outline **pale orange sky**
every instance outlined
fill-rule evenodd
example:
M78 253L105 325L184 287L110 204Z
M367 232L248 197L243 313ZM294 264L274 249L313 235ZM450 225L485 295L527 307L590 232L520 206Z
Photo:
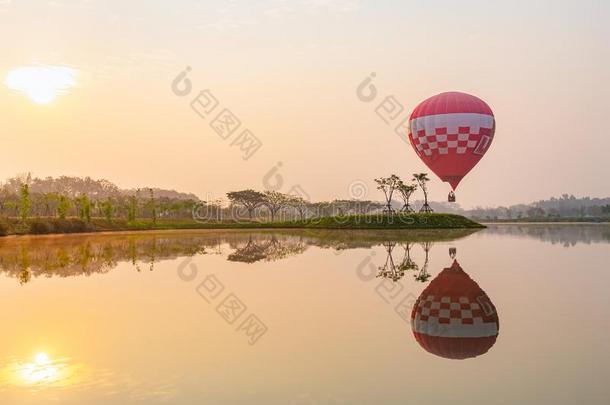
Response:
M393 93L409 113L421 100L443 91L465 91L484 99L493 109L497 122L496 136L488 154L457 188L458 201L465 207L527 202L567 192L579 195L610 196L610 139L605 135L610 108L610 63L609 30L610 5L603 1L507 2L503 5L482 1L445 2L320 0L274 1L40 1L0 0L0 79L17 67L39 65L66 66L77 70L76 86L47 105L36 104L23 94L0 85L0 139L3 153L0 175L3 179L28 170L37 176L75 175L109 179L122 187L149 185L192 192L203 198L220 198L228 191L241 188L264 188L263 177L280 161L284 193L297 183L314 199L349 198L349 184L364 180L370 199L382 199L373 186L373 178L394 173L408 178L412 172L428 171L409 145L402 142L374 112L377 103L365 104L356 97L356 86L373 71L379 99ZM264 143L261 149L246 162L238 149L219 137L188 105L198 91L208 89ZM172 93L170 83L186 65L192 67L193 94L181 99ZM431 199L444 200L450 187L432 175Z

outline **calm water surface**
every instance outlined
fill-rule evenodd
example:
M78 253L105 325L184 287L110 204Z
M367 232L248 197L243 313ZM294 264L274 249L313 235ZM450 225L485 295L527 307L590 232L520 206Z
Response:
M130 403L211 404L516 404L610 404L610 293L610 225L499 225L477 232L324 231L222 232L205 231L0 238L0 404L126 404Z

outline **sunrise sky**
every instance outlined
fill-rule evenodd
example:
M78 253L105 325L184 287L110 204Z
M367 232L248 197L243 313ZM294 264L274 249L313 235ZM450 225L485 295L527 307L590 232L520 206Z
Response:
M350 197L350 184L365 182L369 199L383 199L374 188L373 178L395 173L408 178L412 172L429 171L412 150L375 113L376 104L387 95L395 95L409 113L420 101L440 92L455 90L474 94L489 103L497 120L496 136L488 153L458 187L458 202L464 207L514 204L568 193L608 197L610 189L610 124L610 3L606 1L448 1L358 1L354 0L236 1L70 1L0 0L0 143L2 150L0 180L28 170L36 176L74 175L109 179L121 187L154 186L192 192L205 199L223 197L227 191L244 188L265 189L264 178L280 161L281 192L299 184L314 200ZM236 146L218 136L189 105L195 95L208 88L223 108L229 108L263 145L248 161ZM356 87L373 71L379 97L367 104L356 97ZM171 81L188 65L193 92L182 98L172 92ZM450 187L432 175L431 199L444 200Z

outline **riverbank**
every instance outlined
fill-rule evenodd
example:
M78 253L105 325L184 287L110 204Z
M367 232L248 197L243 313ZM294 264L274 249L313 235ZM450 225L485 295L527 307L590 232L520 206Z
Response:
M483 225L459 215L438 213L418 214L370 215L356 215L314 218L300 220L269 222L247 221L220 221L200 222L192 220L157 220L155 224L149 220L126 221L122 219L109 220L98 218L93 218L88 222L75 218L35 218L22 221L16 218L6 218L0 220L0 236L9 235L86 233L91 232L154 230L187 229L276 229L287 228L320 229L469 229L485 228Z
M578 224L587 223L610 223L610 217L552 217L548 218L524 218L502 219L476 219L485 224L530 224L534 223L547 224L567 224L574 223Z

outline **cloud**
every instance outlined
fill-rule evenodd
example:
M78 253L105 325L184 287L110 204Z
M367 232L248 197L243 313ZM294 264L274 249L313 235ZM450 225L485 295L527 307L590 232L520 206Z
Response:
M360 8L360 0L304 0L303 2L306 8L307 8L311 11L322 11L332 13L348 13L358 11Z
M360 10L360 0L301 0L289 2L285 0L274 1L273 6L267 8L263 13L265 15L272 18L279 18L288 15L303 13L311 14L326 13L333 14L352 13Z
M254 2L250 3L248 7L243 7L234 2L230 1L222 8L218 10L218 18L212 23L205 26L211 26L221 31L235 30L264 23L265 20L279 20L288 16L293 16L319 14L334 14L351 13L360 10L360 0L270 0L272 1Z

